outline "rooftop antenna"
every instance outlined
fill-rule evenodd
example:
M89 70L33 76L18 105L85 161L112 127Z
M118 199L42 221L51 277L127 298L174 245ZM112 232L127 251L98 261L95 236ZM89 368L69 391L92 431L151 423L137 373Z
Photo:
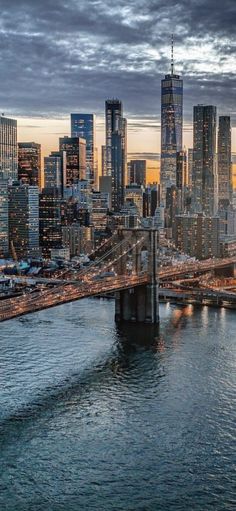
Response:
M171 74L173 77L174 71L174 36L172 32L171 41Z

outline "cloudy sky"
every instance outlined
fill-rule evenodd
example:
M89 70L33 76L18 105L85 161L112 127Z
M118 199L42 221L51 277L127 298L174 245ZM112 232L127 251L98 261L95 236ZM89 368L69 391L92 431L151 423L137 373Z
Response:
M175 38L175 70L184 77L184 99L185 139L188 146L191 142L192 105L199 103L217 104L220 114L230 114L236 127L236 44L235 40L236 0L122 0L33 0L0 0L1 13L0 26L1 49L0 54L1 75L0 108L7 115L17 116L19 123L19 138L42 142L46 150L55 146L59 135L67 133L69 129L68 114L73 111L95 112L98 116L98 144L102 143L104 100L108 97L118 97L123 100L125 113L129 121L129 151L159 152L160 100L160 80L169 69L171 32Z

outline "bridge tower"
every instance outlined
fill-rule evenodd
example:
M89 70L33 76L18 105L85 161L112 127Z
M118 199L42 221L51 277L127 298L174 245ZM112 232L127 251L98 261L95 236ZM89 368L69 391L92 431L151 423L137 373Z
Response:
M158 231L155 229L119 229L119 239L124 242L118 245L118 255L117 273L121 275L128 273L134 273L140 275L147 273L147 284L138 286L127 290L119 291L116 295L115 317L116 321L128 321L155 324L159 323L158 279L158 254L159 242Z

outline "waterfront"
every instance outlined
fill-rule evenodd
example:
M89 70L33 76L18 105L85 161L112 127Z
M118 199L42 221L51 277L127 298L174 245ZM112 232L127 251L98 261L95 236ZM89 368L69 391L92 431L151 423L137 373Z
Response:
M133 510L148 511L165 510L233 510L236 506L235 490L236 478L235 466L236 380L236 312L222 309L180 307L161 305L161 325L159 330L135 325L118 327L114 324L114 302L95 299L65 305L1 324L0 341L0 380L1 384L0 413L1 452L0 511L22 511Z

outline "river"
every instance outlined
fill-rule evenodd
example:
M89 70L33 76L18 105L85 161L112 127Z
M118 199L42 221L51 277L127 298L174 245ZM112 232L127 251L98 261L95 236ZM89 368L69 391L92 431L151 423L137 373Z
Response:
M2 323L0 329L0 451L1 463L0 486L0 511L160 511L211 511L236 510L236 313L230 310L173 306L168 304L160 306L161 323L159 328L136 325L117 326L114 321L114 304L112 300L87 299Z

